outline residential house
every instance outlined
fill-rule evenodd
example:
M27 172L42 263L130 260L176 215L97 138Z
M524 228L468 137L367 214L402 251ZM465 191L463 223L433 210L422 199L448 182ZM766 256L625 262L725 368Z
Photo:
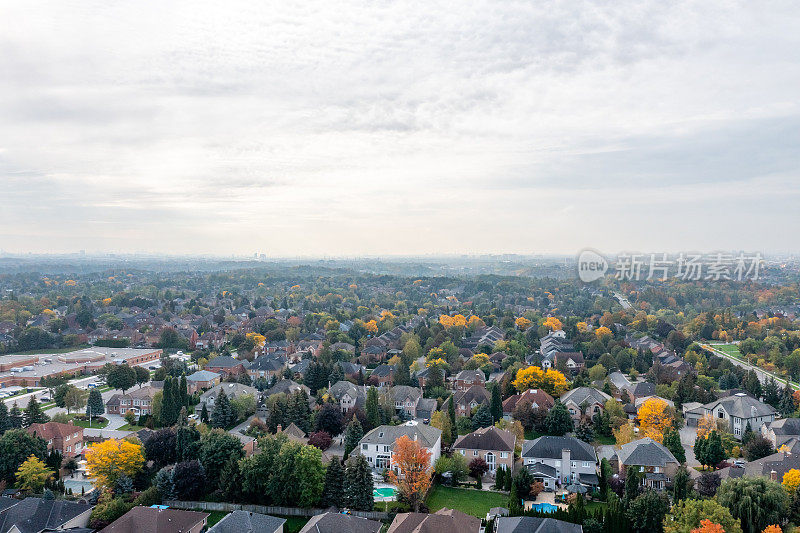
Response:
M268 397L280 393L290 395L300 390L304 390L306 394L310 396L310 389L306 386L289 379L282 379L270 388L263 392L263 396Z
M523 517L498 517L495 523L495 533L583 533L582 525L568 522L551 518L521 516Z
M123 415L132 410L136 416L152 414L153 401L154 395L162 389L158 387L154 386L150 384L138 389L129 389L125 394L114 394L106 403L106 412L110 414L118 414ZM188 379L187 381L187 390L188 388Z
M369 379L369 383L379 387L392 386L394 377L394 366L386 364L383 364L376 367L370 374Z
M615 451L610 460L612 466L620 476L624 478L629 467L635 467L642 475L641 482L643 486L657 490L664 490L671 481L680 465L678 461L666 447L650 438L646 437L623 445Z
M456 375L455 380L455 390L466 390L475 385L485 387L486 380L484 372L478 369L472 370L463 370Z
M563 351L557 351L552 354L552 362L554 367L560 369L565 369L573 374L577 374L585 365L584 357L581 351L571 351L567 352Z
M186 377L188 393L192 394L197 391L202 390L209 389L220 384L222 375L220 374L206 370L200 370Z
M227 515L216 524L207 530L208 533L283 533L286 519L263 514L239 510L235 510Z
M367 519L358 516L333 512L327 512L313 516L298 533L378 533L383 525L381 522Z
M524 464L536 481L541 481L546 490L553 491L559 486L564 486L571 483L579 483L590 487L598 485L597 468L597 458L595 450L591 445L574 437L558 436L544 436L530 441L526 440L523 445L521 457Z
M473 352L480 346L488 346L493 347L497 341L505 339L505 334L503 330L495 326L491 326L478 329L471 335L462 341L462 347L472 350Z
M264 378L268 379L277 376L281 375L286 365L283 361L280 360L267 355L263 355L246 364L245 366L247 374L254 380L260 378Z
M744 467L732 466L720 469L717 472L721 479L743 477L763 477L771 479L776 482L781 483L785 474L792 469L800 470L800 454L788 451L781 451L763 458L745 463Z
M424 398L422 389L409 386L394 386L387 392L393 400L397 414L405 418L418 418L430 420L432 413L436 410L437 404L436 399L430 398Z
M68 530L72 528L86 528L93 505L79 503L61 499L59 500L30 497L20 500L14 500L3 497L0 500L0 533L41 533L47 531L55 531Z
M401 425L395 426L383 425L373 429L364 436L359 443L359 453L365 457L372 468L380 471L391 467L391 460L396 440L404 435L418 442L430 452L430 462L431 468L441 455L441 430L434 427L418 423L413 420Z
M200 533L206 527L209 513L156 507L136 506L99 532L102 533Z
M336 363L342 370L346 378L351 379L357 379L359 372L361 372L362 377L365 376L367 372L365 367L362 365L345 361L340 361ZM344 344L343 342L338 344Z
M774 448L777 449L790 441L800 439L800 418L786 418L772 421L761 426L761 434L772 443Z
M780 415L776 409L744 393L738 393L701 406L684 406L684 414L687 426L696 427L701 419L709 414L715 418L727 421L731 431L736 438L740 440L748 424L753 432L760 432L762 425L772 423Z
M513 471L514 459L514 452L516 444L516 436L511 432L499 429L493 426L489 426L458 437L453 446L453 450L457 453L461 453L468 463L475 458L483 458L489 467L489 472L493 475L499 467L504 466Z
M348 381L341 380L329 387L328 393L339 405L342 412L345 412L355 407L363 407L366 399L366 387L362 386L358 386Z
M532 408L536 409L540 408L548 410L552 408L554 404L554 398L544 391L540 389L530 389L521 393L515 394L507 398L503 402L503 417L507 420L512 420L513 411L520 402L526 402L530 403Z
M481 405L485 403L490 403L492 397L485 387L475 385L464 391L455 391L447 401L455 401L454 408L457 416L470 416L473 409L477 409Z
M46 441L48 450L58 450L64 458L72 458L81 455L84 449L84 431L82 427L72 424L68 424L53 422L35 423L26 428L27 433L33 435L40 437Z
M200 401L195 407L195 414L201 414L203 405L205 405L208 413L211 414L213 411L216 399L223 390L229 400L250 394L258 402L259 394L258 390L250 386L238 383L230 383L224 382L203 393L200 397Z
M443 508L434 513L398 513L386 533L428 533L439 532L478 533L481 529L481 519L453 509Z
M605 408L605 402L612 398L607 394L595 388L589 387L579 387L563 393L559 399L567 408L574 420L580 420L582 416L592 417L596 414L602 413Z
M205 369L214 372L221 374L224 378L230 375L237 375L245 372L245 360L239 360L229 356L219 356L212 359L206 364Z

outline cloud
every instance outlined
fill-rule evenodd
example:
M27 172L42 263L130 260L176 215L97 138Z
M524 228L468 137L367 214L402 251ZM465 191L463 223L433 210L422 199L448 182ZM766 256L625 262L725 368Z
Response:
M752 2L479 2L283 2L277 4L182 2L157 5L34 1L5 6L0 31L0 179L4 208L0 210L0 248L12 251L147 250L155 252L317 254L537 251L571 252L588 244L610 250L670 246L682 240L697 250L750 244L771 249L797 249L797 236L774 232L764 235L757 227L797 227L800 219L793 205L797 194L800 67L795 60L800 10L790 1L772 2L768 10ZM715 229L697 233L687 217Z

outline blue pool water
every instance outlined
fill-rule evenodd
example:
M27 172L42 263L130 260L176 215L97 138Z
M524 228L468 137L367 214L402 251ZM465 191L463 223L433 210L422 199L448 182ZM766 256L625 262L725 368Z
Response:
M555 511L559 508L552 504L548 503L536 503L532 504L532 508L536 510L541 512L550 513Z

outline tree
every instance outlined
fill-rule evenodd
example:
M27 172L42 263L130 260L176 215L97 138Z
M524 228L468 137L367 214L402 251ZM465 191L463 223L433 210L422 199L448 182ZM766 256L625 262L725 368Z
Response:
M754 461L773 454L775 450L770 441L761 435L760 434L753 437L744 448L743 453L745 457L748 461Z
M550 369L544 370L537 366L531 366L520 370L516 373L516 378L513 382L514 387L520 392L535 388L543 390L552 396L558 397L567 389L568 383L564 374L554 369Z
M682 464L678 469L673 480L673 501L678 502L687 498L692 488L693 484L685 465Z
M657 398L651 398L642 403L639 409L638 416L640 423L640 431L647 437L661 443L665 432L672 428L673 422L673 415L670 411L668 404L662 400Z
M371 469L364 455L358 454L348 460L345 472L344 491L346 505L352 509L364 511L372 511L374 504L373 492L374 488Z
M378 390L374 387L369 387L366 396L365 406L367 421L370 430L382 424L381 413L379 403Z
M175 494L178 499L187 500L198 500L204 493L206 482L205 470L198 460L190 460L177 463L174 468L172 476L173 480Z
M86 406L86 414L91 417L99 416L105 413L105 408L101 393L97 388L92 388L89 394Z
M317 413L315 424L315 429L318 431L325 431L332 436L335 436L341 434L343 429L343 416L341 410L335 405L331 403L325 403Z
M31 396L28 405L23 414L23 427L28 427L35 423L46 423L50 418L42 411L39 403L35 396Z
M8 409L4 401L0 401L0 436L6 431L11 428L11 422L9 416Z
M575 431L575 437L587 443L591 444L594 440L594 433L593 426L587 422L581 421Z
M398 487L400 493L405 501L409 503L414 512L418 512L423 499L431 483L430 462L430 452L418 442L411 440L408 436L404 435L395 441L394 451L391 461L393 467L397 468L398 472L390 471L388 476Z
M451 395L448 401L448 417L450 418L451 426L454 432L453 434L453 438L455 441L456 416L454 402L455 402L454 395Z
M440 411L436 411L431 415L430 425L439 429L442 431L442 444L449 445L454 441L453 436L453 428L447 413Z
M545 424L548 434L552 435L561 436L574 430L574 425L573 420L565 405L558 400L556 400L554 406L548 413L545 419Z
M205 423L209 423L209 415L205 401L202 405L200 418L201 422Z
M214 406L210 421L212 427L226 429L235 421L233 410L224 389L219 391L214 403Z
M241 476L239 468L239 462L235 457L231 457L224 465L220 475L219 487L219 491L222 497L227 501L239 501L241 493Z
M491 392L491 414L495 423L503 418L503 413L502 400L500 391L500 387L499 383L495 383L492 387Z
M613 470L608 459L605 457L601 459L599 473L599 491L601 500L606 501L608 498L609 483L613 475Z
M627 511L627 516L631 525L631 530L637 533L653 533L662 531L664 518L669 509L669 503L667 497L652 490L647 490L638 496L631 502Z
M712 499L685 499L674 504L664 521L664 533L690 533L695 529L702 526L701 522L705 520L721 525L725 533L742 533L740 521L732 516L728 509Z
M323 451L327 450L332 444L332 439L330 435L325 431L318 431L310 434L308 438L308 444L317 448Z
M797 492L798 487L800 487L800 470L796 469L791 469L784 474L783 479L781 483L784 488L791 497Z
M640 494L640 475L636 467L632 466L629 466L626 472L624 486L624 500L626 507Z
M23 413L15 401L9 411L9 423L11 429L19 429L23 427L24 419Z
M0 438L0 482L4 480L9 483L14 482L14 474L22 463L31 455L43 460L47 457L47 443L39 437L34 435L30 435L25 431L21 429L12 429L6 431Z
M724 527L707 519L703 519L701 522L699 527L692 530L691 533L725 533Z
M483 458L477 457L470 461L468 466L470 474L470 476L474 478L480 482L481 479L489 469L489 466Z
M686 463L685 451L680 439L680 434L677 429L671 428L664 434L663 441L664 446L667 448L680 463Z
M30 455L20 466L16 472L16 477L20 488L30 491L34 493L39 493L44 486L46 482L55 472L47 467L45 463L34 455Z
M73 386L68 390L64 396L64 406L67 410L68 414L73 410L77 411L83 409L87 402L88 393Z
M123 475L133 478L143 466L145 461L141 445L128 440L116 440L110 439L90 446L85 453L86 461L86 468L88 476L95 481L95 485L104 488L112 488L119 477Z
M490 407L485 403L479 407L475 413L472 418L472 426L473 430L475 430L491 426L493 424L493 420Z
M129 366L125 363L113 366L109 371L106 377L106 384L113 389L120 389L124 394L126 390L132 387L136 384L136 372Z
M711 498L715 496L719 487L720 487L721 481L719 474L712 472L706 472L699 477L696 483L698 494L705 498Z
M344 446L345 446L344 457L348 457L351 452L358 446L360 441L364 435L363 429L355 414L349 423L345 431Z
M135 377L135 382L141 386L149 382L150 380L150 372L146 369L140 366L134 367Z
M341 462L337 457L333 457L328 466L325 477L322 500L323 506L327 507L332 506L339 508L344 507L345 496L344 485L344 469Z
M176 433L170 428L163 428L152 433L143 443L145 458L154 462L156 466L162 467L176 462Z
M177 461L185 461L198 458L199 449L201 436L199 430L193 426L179 426L176 431L175 440L175 457Z
M297 486L299 494L298 503L299 507L308 508L312 507L318 503L323 493L325 472L323 467L321 451L315 447L309 446L301 446L294 462L294 474L297 480Z
M213 429L201 438L198 457L205 470L208 488L210 492L216 489L220 478L220 474L227 461L232 457L239 459L243 457L244 453L239 439L227 433L220 429Z
M733 517L741 520L741 525L744 533L758 533L769 525L783 522L788 512L790 500L784 489L776 482L760 477L727 478L721 485L716 496L717 501L728 509Z
M722 443L721 438L715 429L705 438L697 438L695 442L695 447L694 451L697 460L704 466L715 466L725 459L726 455Z

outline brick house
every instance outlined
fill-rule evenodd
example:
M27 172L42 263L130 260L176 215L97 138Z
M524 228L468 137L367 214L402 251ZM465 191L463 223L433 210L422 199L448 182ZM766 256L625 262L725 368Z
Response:
M475 458L483 458L489 467L489 472L493 475L499 467L504 466L511 470L513 469L516 440L516 436L511 432L499 429L493 426L489 426L458 437L453 446L454 451L463 455L468 463Z
M221 382L221 375L217 373L206 370L200 370L186 377L187 383L187 388L189 393L192 394L198 390L209 389L217 385Z
M106 413L123 415L132 410L137 416L152 414L152 402L155 395L161 389L150 385L137 389L133 389L124 394L114 394L106 403Z
M475 385L485 387L486 380L483 371L476 369L472 370L463 370L456 375L455 380L455 390L466 390Z
M229 356L219 356L206 363L205 370L218 373L225 377L232 375L237 375L245 372L245 368L244 364L246 361L236 359Z
M54 422L48 422L43 424L39 423L33 424L26 429L27 433L33 435L37 436L47 441L47 446L48 450L58 450L64 458L70 458L78 456L83 453L84 446L83 441L83 428L72 424L66 424Z
M491 399L490 393L482 386L475 385L464 391L455 391L451 397L446 401L455 401L454 407L457 416L470 416L472 411L484 403L489 403Z

